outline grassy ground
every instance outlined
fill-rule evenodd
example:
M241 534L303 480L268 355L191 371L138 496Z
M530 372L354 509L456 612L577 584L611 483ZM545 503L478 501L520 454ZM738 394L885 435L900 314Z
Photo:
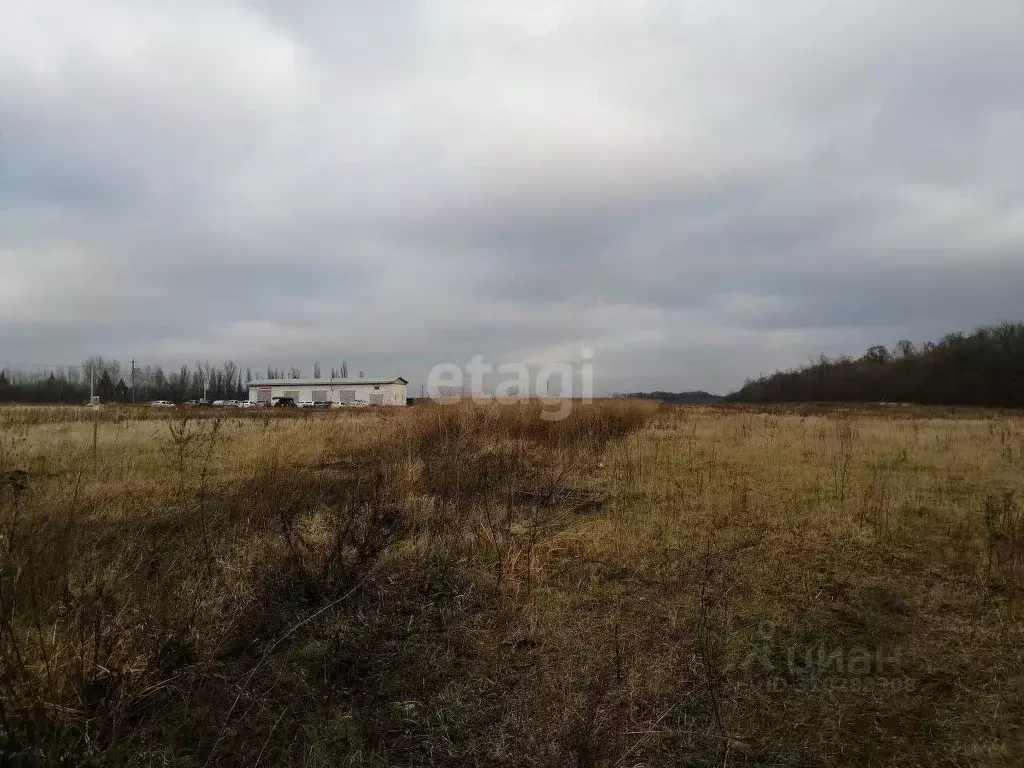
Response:
M674 407L612 401L577 407L565 422L543 421L538 406L447 406L282 414L204 411L199 420L142 409L107 409L95 425L87 409L0 408L0 753L65 765L433 765L640 766L1019 765L1024 759L1024 650L1021 611L1024 582L1024 420L1011 414L923 409Z

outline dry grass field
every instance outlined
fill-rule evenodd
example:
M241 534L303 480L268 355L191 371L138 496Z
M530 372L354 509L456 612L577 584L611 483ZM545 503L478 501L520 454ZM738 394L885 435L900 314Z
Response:
M0 408L0 764L115 766L648 766L1019 765L1024 763L1024 419L1010 414L912 409L665 407L638 401L605 401L575 408L566 421L543 421L537 404L424 406L315 413L157 412L147 409L80 409Z

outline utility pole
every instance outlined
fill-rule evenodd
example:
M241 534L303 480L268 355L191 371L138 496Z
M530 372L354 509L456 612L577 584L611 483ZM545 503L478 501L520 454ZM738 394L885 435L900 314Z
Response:
M136 363L135 359L131 359L131 385L132 403L135 404L135 375Z
M93 439L92 448L93 468L95 472L98 452L98 435L99 409L94 397L95 363L90 364L90 406L93 411Z

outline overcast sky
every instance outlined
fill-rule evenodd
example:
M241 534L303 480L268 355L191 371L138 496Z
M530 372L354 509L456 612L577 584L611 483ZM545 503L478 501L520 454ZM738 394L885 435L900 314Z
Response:
M860 353L871 344L936 338L945 332L1024 316L1024 3L1019 0L371 0L235 0L37 0L0 3L0 362L72 363L94 354L169 366L201 359L311 369L313 360L422 381L437 362L571 361L591 346L599 391L651 389L730 391L758 373L796 365L817 354Z

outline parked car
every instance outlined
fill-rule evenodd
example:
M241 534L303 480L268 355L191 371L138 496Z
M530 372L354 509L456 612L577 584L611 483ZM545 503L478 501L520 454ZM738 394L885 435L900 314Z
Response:
M165 400L155 400L150 403L150 407L175 407L173 403L169 401Z
M271 403L272 407L297 407L295 399L291 397L277 397L272 399Z
M245 408L261 407L266 404L255 401L247 401L249 400L240 402L240 407Z
M301 400L297 402L297 406L301 408L310 407L314 407L314 401L310 400Z

